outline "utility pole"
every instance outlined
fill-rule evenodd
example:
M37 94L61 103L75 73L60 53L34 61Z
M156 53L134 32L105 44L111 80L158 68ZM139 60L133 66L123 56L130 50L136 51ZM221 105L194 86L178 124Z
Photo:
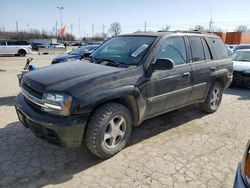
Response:
M78 26L79 38L81 38L81 29L80 22L80 18L78 18Z
M147 30L147 23L145 19L144 28L144 32L148 31Z
M61 28L60 28L61 30L63 26L62 15L62 10L64 10L64 7L61 7L57 6L58 10L59 8L60 14ZM63 36L61 36L62 38L63 41Z
M212 28L214 21L213 23L212 15L212 11L210 7L209 10L210 15L209 28L209 32L212 32Z
M92 39L94 36L94 24L92 24Z
M212 32L212 28L214 21L213 23L212 16L209 23L209 32Z
M18 25L18 21L16 21L16 32L18 33L19 32Z

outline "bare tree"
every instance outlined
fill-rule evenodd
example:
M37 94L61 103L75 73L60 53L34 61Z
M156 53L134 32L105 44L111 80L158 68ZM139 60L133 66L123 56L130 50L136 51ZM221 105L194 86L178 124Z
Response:
M121 26L119 22L115 22L111 24L109 30L109 31L112 36L116 36L120 34L121 32Z
M194 30L199 31L205 31L205 28L204 27L200 25L196 25L194 28Z
M169 30L171 26L169 25L165 25L165 27L161 28L161 31L169 31Z
M240 25L236 27L235 31L238 32L248 32L247 25Z

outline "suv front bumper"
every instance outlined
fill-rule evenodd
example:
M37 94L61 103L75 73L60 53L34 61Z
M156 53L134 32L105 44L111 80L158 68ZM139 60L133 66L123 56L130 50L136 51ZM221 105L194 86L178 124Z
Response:
M30 106L26 101L23 95L20 93L16 98L15 105L18 117L20 121L26 128L30 128L34 134L38 137L47 141L48 142L70 148L74 147L78 147L81 145L84 132L89 115L90 114L86 114L79 116L75 116L61 117L47 114L36 109Z

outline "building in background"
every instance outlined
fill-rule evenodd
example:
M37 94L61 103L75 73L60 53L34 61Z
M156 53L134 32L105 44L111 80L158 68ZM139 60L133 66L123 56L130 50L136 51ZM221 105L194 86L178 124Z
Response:
M234 32L228 32L224 33L220 32L216 32L217 35L220 36L223 41L227 44L250 44L250 33Z

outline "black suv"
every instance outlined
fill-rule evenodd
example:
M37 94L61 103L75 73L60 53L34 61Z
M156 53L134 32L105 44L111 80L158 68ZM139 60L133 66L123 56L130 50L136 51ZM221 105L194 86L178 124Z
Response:
M232 74L233 66L226 47L220 38L215 35L195 32L179 32L140 33L117 36L108 40L85 60L55 65L28 73L23 77L21 92L16 98L15 104L18 116L23 125L30 128L35 135L52 143L68 147L79 147L84 139L89 150L94 154L102 158L107 158L114 155L124 148L128 140L133 126L138 126L146 119L195 103L199 103L202 110L209 113L216 112L221 102L223 90L232 82Z

